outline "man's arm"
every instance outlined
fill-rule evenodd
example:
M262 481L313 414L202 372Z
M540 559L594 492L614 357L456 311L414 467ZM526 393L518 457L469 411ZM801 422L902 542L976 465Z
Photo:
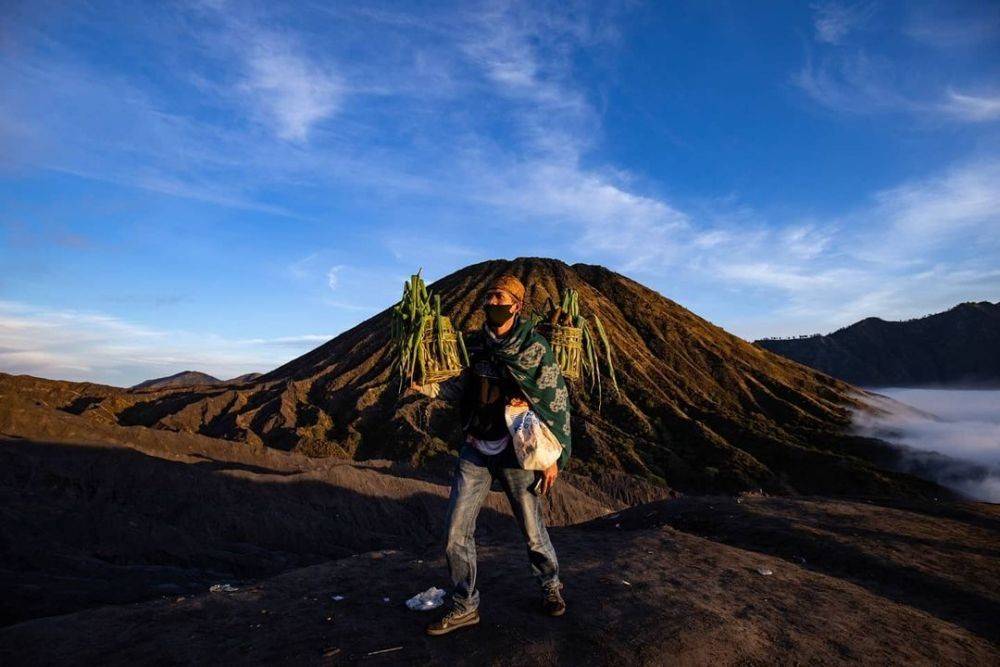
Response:
M450 402L457 401L462 395L464 388L468 376L467 369L463 369L463 371L458 375L441 382L436 382L419 385L412 382L409 388L432 398L438 398Z

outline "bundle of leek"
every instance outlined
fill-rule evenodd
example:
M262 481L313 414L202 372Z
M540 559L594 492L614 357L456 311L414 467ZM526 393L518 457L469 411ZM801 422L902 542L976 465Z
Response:
M460 373L463 366L469 364L461 332L455 332L448 317L441 314L440 295L432 294L428 291L420 275L421 269L405 282L401 300L393 309L391 328L391 337L396 353L393 363L399 370L400 392L404 382L422 384L439 381Z
M564 375L571 379L579 377L579 370L581 366L592 390L596 387L598 399L598 409L600 409L602 394L599 361L600 357L591 327L586 319L579 312L579 295L576 289L567 288L562 291L560 304L557 306L547 299L547 311L543 314L533 316L540 332L548 336L556 358ZM604 349L607 371L616 392L620 391L617 384L610 343L597 313L593 314L594 327Z

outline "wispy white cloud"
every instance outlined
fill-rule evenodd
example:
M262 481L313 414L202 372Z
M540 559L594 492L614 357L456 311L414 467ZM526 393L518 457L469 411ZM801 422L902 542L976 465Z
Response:
M1000 99L994 94L973 94L959 89L967 87L968 83L958 84L953 77L960 74L958 81L966 82L967 72L936 71L918 56L898 49L891 51L883 47L893 29L881 25L882 41L852 44L849 49L843 44L849 34L866 26L875 14L875 5L871 3L846 3L833 1L813 5L817 48L807 48L804 64L792 77L792 82L817 103L832 110L852 114L899 113L940 122L987 122L1000 118ZM963 16L961 10L930 19L918 8L912 8L905 14L907 23L903 31L911 36L955 49L968 48L981 39L1000 34L1000 11L985 12L981 15ZM958 35L966 35L964 43L954 39Z
M942 111L962 120L971 121L988 121L1000 119L1000 95L984 96L965 94L948 89L946 100L942 104Z
M792 78L793 83L816 102L829 109L840 112L860 115L882 113L898 113L940 121L965 122L988 122L1000 119L1000 97L993 95L976 95L959 92L946 84L910 90L905 87L890 60L861 51L823 56L817 59L809 58Z
M1000 234L1000 160L983 160L948 168L944 173L921 179L876 194L873 217L885 219L889 224L888 232L904 242L916 242L926 247L937 240L972 230L975 234Z
M793 82L813 100L830 109L853 114L863 114L895 111L914 112L923 109L923 104L899 92L891 63L886 59L858 51L807 59L800 70L792 78Z
M851 32L863 26L871 17L874 13L874 5L867 3L849 3L828 1L812 5L814 12L814 25L817 40L833 44L839 43Z
M996 40L1000 35L1000 6L993 2L973 3L950 3L915 3L904 19L902 33L918 42L943 49L965 49Z
M130 386L146 379L168 375L185 370L198 370L222 378L234 377L245 373L267 371L329 340L333 335L316 334L264 339L229 339L207 332L153 328L99 312L39 307L19 302L0 301L0 372L27 374L57 379L100 382L120 386Z
M1000 249L1000 193L994 184L1000 181L1000 161L985 159L957 164L936 173L874 193L869 201L844 214L842 219L811 223L804 227L768 228L755 238L749 234L739 240L743 256L766 256L768 260L732 261L738 248L730 246L714 247L697 258L704 272L747 287L756 285L784 295L769 317L790 333L825 333L868 316L903 319L946 309L976 293L985 299L1000 292L1000 272L994 261ZM747 320L746 333L762 337L777 329L763 319L758 323Z
M297 48L290 38L253 29L249 34L252 43L245 56L247 75L239 87L262 116L273 123L276 135L283 139L302 142L306 140L310 129L317 123L333 115L340 106L344 92L341 80L330 67L311 62L297 52ZM241 37L248 36L245 30Z
M331 291L336 291L338 287L340 279L339 275L344 266L342 265L337 265L329 268L326 274L327 284Z
M286 269L288 275L297 280L304 280L308 278L311 272L312 268L318 257L319 253L313 252L306 256L291 262Z
M804 297L821 296L824 291L844 285L844 281L856 277L849 269L833 269L821 271L812 270L807 266L778 262L752 261L748 262L717 263L714 273L716 277L746 286L762 286L785 292L800 294Z
M494 205L514 209L537 218L553 220L556 224L569 225L578 230L575 244L582 253L611 258L622 268L631 269L653 264L664 264L676 251L675 235L682 230L688 233L690 222L687 215L663 200L634 193L606 176L586 171L573 164L541 161L530 165L521 165L506 182L494 181L478 196Z
M335 336L329 334L307 334L303 335L279 337L273 338L261 338L243 339L236 341L241 345L259 345L268 346L291 347L300 349L304 346L313 347L327 342Z

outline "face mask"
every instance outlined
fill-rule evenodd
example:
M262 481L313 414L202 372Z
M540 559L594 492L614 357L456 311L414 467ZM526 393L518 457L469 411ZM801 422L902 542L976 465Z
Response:
M484 304L483 307L488 323L493 326L498 327L507 321L513 314L511 311L513 304Z

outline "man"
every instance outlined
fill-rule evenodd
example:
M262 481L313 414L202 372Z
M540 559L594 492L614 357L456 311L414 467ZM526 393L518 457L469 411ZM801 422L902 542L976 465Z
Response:
M541 499L528 489L540 475L539 495L549 491L570 455L570 420L568 391L548 341L533 329L531 320L522 315L525 287L516 277L504 274L491 283L480 302L487 318L481 330L469 333L466 344L470 364L460 375L443 382L410 386L425 395L458 401L465 439L456 465L447 514L446 557L453 586L446 613L426 628L427 634L438 635L478 623L480 594L476 586L476 557L474 535L477 516L494 478L498 477L526 542L531 571L542 588L542 611L557 617L565 612L557 558L543 520ZM530 405L564 448L561 457L545 471L524 470L518 462L504 416L507 405Z

